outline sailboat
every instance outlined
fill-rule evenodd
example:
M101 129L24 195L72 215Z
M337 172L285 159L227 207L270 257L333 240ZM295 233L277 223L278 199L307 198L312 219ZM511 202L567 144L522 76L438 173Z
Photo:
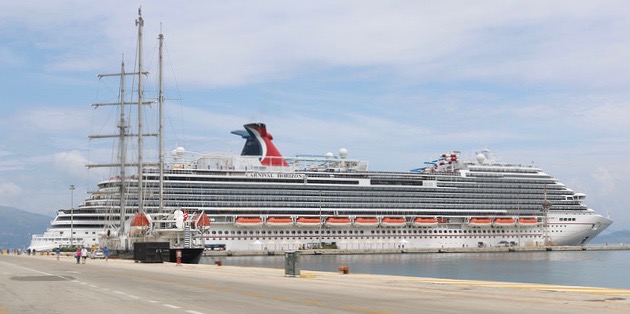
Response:
M98 78L111 77L118 77L120 89L118 102L92 104L96 108L107 106L118 106L119 117L117 126L118 134L89 136L90 139L118 138L118 162L110 164L89 164L89 168L106 167L119 169L120 174L109 183L113 189L106 191L99 189L99 194L95 195L96 199L107 198L118 204L112 208L111 213L118 213L118 221L112 219L98 240L101 246L106 246L119 251L128 251L138 243L143 243L144 249L153 247L162 249L167 248L170 253L169 259L174 261L180 256L181 262L197 263L204 248L192 246L191 237L200 233L209 225L209 219L203 212L189 216L186 210L164 208L163 188L164 175L163 129L164 104L163 81L163 49L164 35L159 33L159 68L158 72L159 91L157 101L159 125L157 133L145 133L143 119L145 107L154 103L145 99L143 78L150 73L144 71L142 47L144 21L140 9L136 22L138 39L137 66L133 72L126 72L124 60L121 64L121 72L113 74L101 74ZM144 161L145 137L158 137L158 163ZM125 86L128 75L137 78L137 87L134 99L127 100ZM127 147L130 139L135 137L137 146L137 158L132 162L128 160L129 152ZM137 133L130 133L132 121L126 114L128 107L136 107L137 111L135 124ZM155 192L159 194L158 204L145 204L146 196ZM136 175L127 176L128 167L136 167ZM157 170L157 187L154 179ZM108 192L113 195L101 195ZM131 207L135 212L129 213Z

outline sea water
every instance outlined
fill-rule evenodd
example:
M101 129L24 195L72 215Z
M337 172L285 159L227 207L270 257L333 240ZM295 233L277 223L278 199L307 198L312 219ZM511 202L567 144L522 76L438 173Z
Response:
M604 251L556 251L481 253L443 253L397 254L349 255L302 255L300 258L301 270L336 272L340 265L347 265L352 273L378 274L455 279L551 284L594 287L623 288L630 288L630 250L608 250ZM201 263L212 264L219 258L224 265L248 267L284 268L284 256L274 256L220 257L203 257Z

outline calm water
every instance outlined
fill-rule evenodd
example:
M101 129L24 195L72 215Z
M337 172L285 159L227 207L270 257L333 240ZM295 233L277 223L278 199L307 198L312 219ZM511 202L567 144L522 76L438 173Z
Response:
M500 281L618 288L630 288L630 251L603 251L549 252L475 253L402 254L317 256L301 256L301 270L336 272L339 265L348 265L351 273L383 274L422 277ZM254 257L221 257L223 265L274 268L284 269L284 256L256 256ZM201 263L214 264L214 258L203 257Z

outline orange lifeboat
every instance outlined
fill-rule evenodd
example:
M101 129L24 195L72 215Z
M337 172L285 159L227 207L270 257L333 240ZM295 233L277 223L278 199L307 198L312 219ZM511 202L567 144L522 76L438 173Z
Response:
M258 227L262 226L263 223L262 218L258 217L237 217L235 221L235 225L239 227Z
M353 225L356 227L374 227L378 226L379 223L377 218L375 217L355 217Z
M321 221L319 217L299 217L296 221L297 226L302 227L319 227L321 223Z
M198 213L193 216L193 224L198 228L211 226L210 225L211 222L207 214L203 213Z
M539 223L537 218L519 218L517 223L518 223L519 226L537 226Z
M350 218L346 217L328 217L325 222L327 226L335 227L339 227L350 226L351 222Z
M151 225L151 222L150 217L143 213L136 213L132 219L130 223L130 235L135 236L141 235L141 234L147 230L148 230Z
M141 213L136 213L134 216L133 220L131 222L131 227L147 228L151 225L150 224L149 218L145 214Z
M494 222L494 225L497 226L514 226L516 223L516 219L510 217L508 218L503 217L505 218L496 218Z
M291 217L268 217L266 221L266 225L270 227L286 227L291 226L293 225L293 221Z
M438 223L439 222L437 218L431 217L418 217L414 219L413 224L414 226L421 227L425 227L436 226Z
M402 217L384 217L381 222L381 225L385 227L401 227L406 225L406 219Z
M490 226L492 223L492 219L490 218L470 218L469 223L467 223L471 226Z

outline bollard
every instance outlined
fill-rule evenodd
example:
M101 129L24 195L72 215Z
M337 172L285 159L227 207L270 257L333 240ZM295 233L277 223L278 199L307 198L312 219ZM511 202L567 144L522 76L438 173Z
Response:
M349 267L344 265L342 265L338 267L338 270L342 272L342 274L349 274Z
M180 250L176 250L176 264L177 266L181 266L182 251Z
M222 266L222 261L220 260L216 260L218 261L215 261L216 266Z

